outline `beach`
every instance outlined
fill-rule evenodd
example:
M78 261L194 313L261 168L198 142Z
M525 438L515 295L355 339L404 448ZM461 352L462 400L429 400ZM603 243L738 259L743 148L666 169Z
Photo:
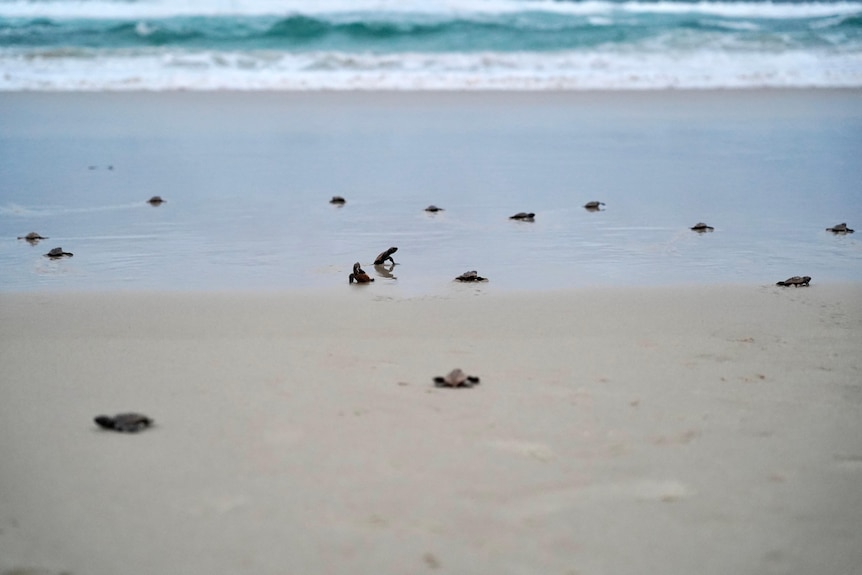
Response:
M0 574L297 573L518 573L600 574L851 573L862 561L860 534L862 287L858 284L817 284L803 289L768 284L586 289L530 293L494 293L488 284L463 286L455 293L407 298L389 297L369 285L318 292L45 292L0 294L0 501ZM97 429L94 415L139 411L155 419L155 426L135 436ZM473 389L438 388L431 379L457 367L482 379Z
M0 575L391 575L445 573L456 575L852 575L862 566L862 73L862 1L676 0L314 0L1 0L0 22ZM119 433L131 418L146 428Z
M1 93L0 224L0 575L200 573L558 573L563 575L850 573L860 560L862 250L857 234L832 234L825 227L862 221L857 154L862 136L860 90L673 91L669 92ZM156 424L136 436L101 430L92 418L128 411L146 413ZM482 380L472 389L438 388L432 380L457 367ZM347 275L358 260L376 282L349 286ZM797 275L812 275L811 287L777 287L775 282ZM396 266L374 267L374 256L394 245ZM473 268L489 282L460 284L454 277ZM75 256L51 261L42 254L58 245ZM51 238L32 245L16 238L32 230ZM511 213L536 211L535 222L512 222ZM688 228L700 220L715 227L702 235ZM582 208L590 199L606 202L599 213ZM155 208L145 201L157 193L168 201ZM348 198L342 208L328 204L334 194ZM436 215L423 212L431 202L446 209Z

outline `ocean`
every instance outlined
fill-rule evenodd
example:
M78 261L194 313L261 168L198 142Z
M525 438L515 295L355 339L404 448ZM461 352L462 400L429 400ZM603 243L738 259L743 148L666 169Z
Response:
M45 0L0 0L0 90L83 91L122 90L563 90L701 88L862 87L862 2L629 0Z

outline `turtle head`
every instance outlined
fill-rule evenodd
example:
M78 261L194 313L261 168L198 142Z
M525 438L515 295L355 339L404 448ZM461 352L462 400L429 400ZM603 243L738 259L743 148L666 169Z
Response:
M105 429L115 429L115 422L114 418L107 416L101 415L94 418L94 422L101 427Z

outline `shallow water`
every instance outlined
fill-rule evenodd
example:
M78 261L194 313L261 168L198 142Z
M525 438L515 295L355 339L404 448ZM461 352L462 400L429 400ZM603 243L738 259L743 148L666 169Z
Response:
M592 286L739 283L768 284L793 275L811 275L816 282L862 280L862 233L837 237L824 229L839 222L862 227L862 104L859 91L612 94L211 94L24 94L0 96L0 291L59 289L258 290L345 288L352 263L358 261L378 280L370 288L382 294L411 295L459 290L526 290ZM372 258L389 246L398 246L394 270L374 269ZM471 268L492 280L481 287L453 284L454 277ZM51 238L34 246L15 238L32 230ZM58 245L76 256L53 261L41 256ZM514 222L507 217L519 211L536 212L535 223ZM605 201L605 210L591 213L580 207L589 200ZM699 235L687 229L702 220L716 231ZM145 203L155 193L168 201L157 208ZM348 199L342 208L327 203L336 193ZM446 209L436 215L422 211L430 203Z

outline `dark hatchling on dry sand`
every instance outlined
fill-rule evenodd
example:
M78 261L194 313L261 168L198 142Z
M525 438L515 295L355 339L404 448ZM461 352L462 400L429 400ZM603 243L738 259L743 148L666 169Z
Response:
M701 233L714 231L713 227L706 224L707 223L700 222L690 228L692 230Z
M779 286L790 287L788 286L801 287L808 287L812 278L809 276L794 276L786 280L777 282L776 285Z
M426 207L424 211L434 213L441 211L444 211L444 209L432 204L427 207Z
M460 369L456 368L444 377L438 376L433 378L437 387L450 387L454 388L463 387L472 387L480 383L480 379L475 376L468 376Z
M65 257L71 257L75 254L69 252L65 252L61 247L57 247L52 249L47 253L43 256L53 259L57 259Z
M455 278L456 281L465 282L481 282L488 281L486 278L479 276L477 270L471 270L473 271L468 271Z
M157 196L153 196L146 202L153 206L158 206L166 202L161 196L155 195Z
M530 222L534 221L535 214L533 213L520 212L510 216L509 219L521 221L530 221Z
M395 264L394 259L390 256L399 249L396 247L391 247L386 250L382 252L376 257L374 261L374 265L383 265L387 260L391 261L394 266Z
M150 427L153 423L152 419L144 415L136 413L123 413L112 416L101 415L94 418L95 423L104 429L127 433L135 433Z
M346 202L345 198L335 195L337 196L332 196L329 203L333 204L334 205L344 205Z
M854 233L853 229L848 228L846 223L840 223L830 228L826 228L826 231L832 232L836 234L841 234Z
M374 279L367 275L365 271L361 269L361 266L359 262L356 262L353 266L353 272L349 276L349 282L351 285L354 281L360 284L369 283L374 281Z
M602 206L606 205L604 202L596 201L590 201L583 206L586 210L591 211L600 211Z

